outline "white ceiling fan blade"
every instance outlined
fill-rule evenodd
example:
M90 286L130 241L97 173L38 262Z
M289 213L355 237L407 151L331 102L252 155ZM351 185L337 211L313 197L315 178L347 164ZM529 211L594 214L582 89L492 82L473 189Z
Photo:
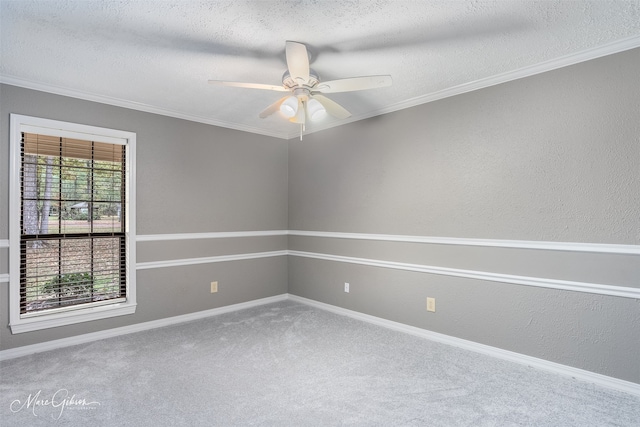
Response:
M265 118L269 116L279 110L280 106L289 96L284 96L282 98L270 105L259 114L260 119L261 118Z
M329 93L356 91L391 86L392 82L392 79L390 75L378 75L376 76L370 76L356 77L323 82L322 82L312 89L314 92Z
M319 101L325 109L327 113L339 119L345 119L351 116L351 113L343 107L334 101L322 95L317 94L312 97Z
M288 120L294 123L305 124L306 118L306 106L300 99L299 101L298 108L297 112L295 116Z
M291 77L299 84L306 84L309 79L309 58L307 49L305 45L301 43L290 41L286 41L286 59L289 72Z
M228 81L208 80L208 84L220 85L224 86L246 88L267 90L285 92L290 90L282 86L270 85L266 84L252 83L232 82Z

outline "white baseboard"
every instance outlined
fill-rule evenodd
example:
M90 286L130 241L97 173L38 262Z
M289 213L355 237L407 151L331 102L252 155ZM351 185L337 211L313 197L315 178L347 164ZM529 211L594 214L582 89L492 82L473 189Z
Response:
M77 345L123 335L172 325L192 321L226 313L285 300L289 297L287 294L274 296L250 301L217 308L203 311L161 319L91 333L24 346L6 350L0 351L0 361L52 350L65 347Z
M358 312L294 295L289 294L288 299L328 311L391 329L434 341L517 363L595 384L604 387L640 396L640 384L630 382L557 363L486 345L442 334Z

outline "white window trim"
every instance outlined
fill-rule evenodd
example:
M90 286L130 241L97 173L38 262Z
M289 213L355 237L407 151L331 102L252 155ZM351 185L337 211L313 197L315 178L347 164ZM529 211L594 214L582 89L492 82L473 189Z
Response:
M135 313L136 307L136 253L135 194L136 134L131 132L14 114L10 114L10 181L9 244L10 328L14 334L73 324ZM20 211L21 207L20 192L20 149L21 135L23 131L102 142L122 144L126 146L126 225L125 234L127 249L127 265L126 270L127 290L126 301L112 304L87 307L64 311L43 312L37 316L25 316L20 314Z

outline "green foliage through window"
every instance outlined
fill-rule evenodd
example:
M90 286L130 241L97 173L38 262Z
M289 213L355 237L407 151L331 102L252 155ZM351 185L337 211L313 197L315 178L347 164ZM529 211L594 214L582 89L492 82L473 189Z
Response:
M67 273L55 277L49 282L44 285L42 289L45 294L54 294L58 297L62 298L76 296L85 296L90 295L93 287L93 278L90 273Z

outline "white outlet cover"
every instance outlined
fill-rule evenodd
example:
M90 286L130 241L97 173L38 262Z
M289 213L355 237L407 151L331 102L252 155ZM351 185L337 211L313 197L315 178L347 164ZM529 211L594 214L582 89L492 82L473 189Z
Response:
M345 283L344 286L344 292L349 293L350 289L350 287L349 283Z

